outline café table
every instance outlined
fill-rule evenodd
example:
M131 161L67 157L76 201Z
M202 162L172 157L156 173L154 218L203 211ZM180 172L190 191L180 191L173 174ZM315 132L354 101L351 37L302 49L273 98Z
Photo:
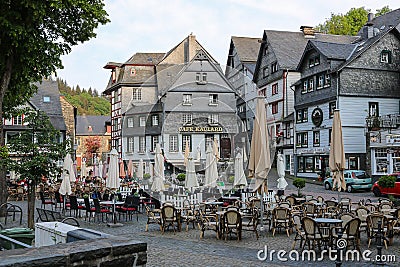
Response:
M124 202L118 201L100 201L100 204L103 205L108 206L112 206L112 213L113 223L116 224L116 215L115 217L116 210L116 206L121 206L125 203Z
M339 219L331 218L321 218L317 217L319 218L314 218L314 220L316 223L320 225L320 230L323 231L328 231L322 233L329 236L329 245L333 246L332 245L333 241L333 235L332 231L334 227L340 224L342 224L343 220Z

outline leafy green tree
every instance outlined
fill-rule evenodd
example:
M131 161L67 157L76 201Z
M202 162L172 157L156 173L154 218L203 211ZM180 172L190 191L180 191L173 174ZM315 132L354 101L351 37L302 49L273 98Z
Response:
M43 77L47 77L58 69L62 67L61 56L71 52L71 47L81 42L85 42L96 36L95 30L99 25L109 23L108 15L104 9L103 0L54 0L50 1L36 0L7 0L1 2L0 13L0 129L0 146L4 146L3 121L3 112L8 112L12 108L27 101L38 89L32 83L41 81ZM3 167L0 171L0 204L5 203L7 198L7 191L5 177L5 171ZM0 161L4 160L1 156Z
M323 24L316 25L316 30L324 33L342 35L356 35L363 26L367 22L370 11L369 9L365 9L363 6L359 8L351 8L345 15L341 14L336 14L332 13L330 18L326 20ZM389 7L387 5L381 9L378 9L376 15L382 15L390 11Z
M28 186L28 228L34 228L35 194L36 186L42 177L56 177L61 173L62 167L57 167L57 162L65 157L66 151L67 143L60 143L60 132L53 127L47 115L43 112L29 111L25 113L24 124L28 128L21 132L9 140L7 145L11 154L21 155L17 159L10 162L10 168L20 175L20 177L27 180Z
M377 9L376 12L375 16L380 16L387 13L393 11L388 7L390 6L385 6L381 9Z

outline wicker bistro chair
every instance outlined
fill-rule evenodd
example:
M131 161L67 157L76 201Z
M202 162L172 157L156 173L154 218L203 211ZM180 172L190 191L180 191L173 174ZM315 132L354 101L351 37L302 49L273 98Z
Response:
M301 221L301 224L305 234L305 240L302 248L303 250L305 246L307 243L308 248L311 249L315 249L316 244L320 250L321 248L321 244L324 243L329 243L331 238L330 234L326 233L322 233L320 228L318 224L312 218L308 217L304 217Z
M301 219L300 215L297 214L292 216L293 227L294 227L296 234L293 242L292 249L293 251L295 247L297 241L300 241L300 245L299 248L302 248L303 244L304 241L305 243L306 237L304 230L302 228Z
M362 206L358 207L355 212L358 219L359 217L360 221L360 232L368 231L367 230L367 217L370 212L366 207Z
M310 202L305 202L302 204L304 216L312 217L314 218L318 216L318 211L317 207L314 203Z
M386 236L388 231L387 230L387 224L388 224L385 216L381 214L377 213L372 213L368 215L367 220L367 229L368 247L369 249L372 238L373 239L377 239L378 237L378 225L380 221L381 223L381 232L383 236L383 239L386 250L387 248L387 238Z
M161 218L160 212L158 211L151 210L149 206L145 204L144 207L146 211L147 219L145 231L147 232L148 230L149 224L157 224L160 226L160 230L162 231L162 227Z
M352 219L348 221L345 225L343 229L343 234L341 238L346 240L347 242L347 246L349 246L351 242L353 244L353 248L356 249L360 250L360 228L361 220L358 218L352 218ZM333 233L333 237L334 241L339 239L337 232Z
M229 235L236 234L237 238L237 240L241 240L242 225L241 214L236 210L231 209L227 211L223 214L223 218L222 233L225 238L226 241L228 236Z
M286 231L288 237L289 237L290 223L291 225L290 216L290 211L288 208L280 207L276 207L272 212L272 232L273 236L275 235L275 231L277 228L280 229L284 228Z
M345 225L351 220L357 217L354 214L345 212L346 213L343 213L338 216L342 221L342 227L344 230Z
M173 229L175 234L176 229L180 230L180 215L179 215L177 210L174 206L168 205L164 205L161 209L161 215L162 229L162 233L164 233L166 229L169 229L170 225Z
M246 214L242 215L242 231L251 231L255 233L257 240L259 239L259 235L257 229L259 221L259 217L260 213L259 213L258 209L254 208L250 214Z
M216 215L206 214L204 210L200 209L199 212L199 219L198 224L200 231L200 238L201 240L204 236L205 231L210 230L216 232L216 236L218 240L220 238L219 233L219 223Z

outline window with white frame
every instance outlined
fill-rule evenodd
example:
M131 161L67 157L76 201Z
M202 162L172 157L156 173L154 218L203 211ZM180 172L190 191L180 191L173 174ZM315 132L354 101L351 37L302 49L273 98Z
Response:
M308 133L306 132L302 132L300 133L296 133L296 147L308 147Z
M334 112L334 111L336 108L336 101L333 101L329 103L329 118L333 118Z
M274 95L278 94L278 83L276 83L272 85L272 95Z
M156 147L156 146L159 142L159 136L152 136L152 151L155 151Z
M381 50L380 61L382 63L391 63L391 51L387 50L383 50L382 52Z
M315 147L319 147L320 145L320 131L314 131L313 134L313 146Z
M387 149L385 148L375 148L374 154L375 158L375 169L377 173L386 173L388 170L389 161L388 160Z
M208 117L208 124L218 124L218 120L219 118L218 114L209 114Z
M324 75L318 75L317 78L318 76L317 80L318 78L317 83L317 89L322 88L323 88L324 84Z
M51 101L50 96L43 96L43 102L45 103L49 103Z
M19 116L14 116L13 119L13 125L22 125L23 122L22 117L21 115L17 115Z
M308 89L308 81L306 80L304 81L303 82L303 86L301 92L302 93L306 93Z
M369 102L369 116L372 117L378 117L379 115L379 103L377 102Z
M290 122L289 122L285 124L286 126L285 130L286 130L285 136L286 138L290 138L291 136L291 127Z
M212 134L206 134L205 137L205 150L206 152L208 148L210 145L212 149L213 145L214 135Z
M217 105L218 103L218 94L209 94L209 105Z
M190 113L183 113L182 116L182 122L184 125L188 125L192 124L192 114Z
M146 140L145 136L139 136L139 148L138 152L140 153L144 153L146 150Z
M191 105L192 103L192 94L183 94L183 105Z
M128 152L132 153L134 150L134 137L128 137L127 140L127 152Z
M271 65L271 73L274 73L278 71L278 66L277 62L273 62Z
M127 127L130 128L134 127L134 118L132 117L128 117L127 120Z
M159 124L159 116L157 115L152 115L152 126L158 126Z
M273 114L277 114L278 112L278 102L275 102L271 104L272 115Z
M324 86L326 87L331 85L331 79L330 74L326 74L325 77L325 81Z
M170 135L169 138L169 151L172 152L178 152L178 135Z
M263 70L263 78L265 78L269 76L269 68L268 67L264 67Z
M140 88L134 88L133 91L133 95L132 100L135 101L141 101L142 99L142 89Z
M190 151L192 150L191 147L191 135L182 135L182 151L185 151L186 145L187 142Z
M139 126L141 127L145 127L146 125L146 117L144 116L140 116L139 119Z
M312 78L311 77L308 81L308 90L306 91L310 92L314 90L314 79Z
M297 123L301 123L308 122L308 110L306 107L305 109L301 109L297 110L296 115L297 115L296 117L296 121Z

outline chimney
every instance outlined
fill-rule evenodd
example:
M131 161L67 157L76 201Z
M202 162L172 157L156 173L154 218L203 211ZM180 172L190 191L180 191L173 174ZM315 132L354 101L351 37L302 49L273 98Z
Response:
M371 23L374 18L374 13L368 13L368 19L367 24L370 23Z
M363 30L362 35L364 39L368 39L374 37L374 32L372 20L374 19L374 15L373 13L369 13L368 15L368 19L367 23L363 26Z
M309 26L301 26L300 29L303 33L305 38L314 38L315 36L315 31L313 27Z

